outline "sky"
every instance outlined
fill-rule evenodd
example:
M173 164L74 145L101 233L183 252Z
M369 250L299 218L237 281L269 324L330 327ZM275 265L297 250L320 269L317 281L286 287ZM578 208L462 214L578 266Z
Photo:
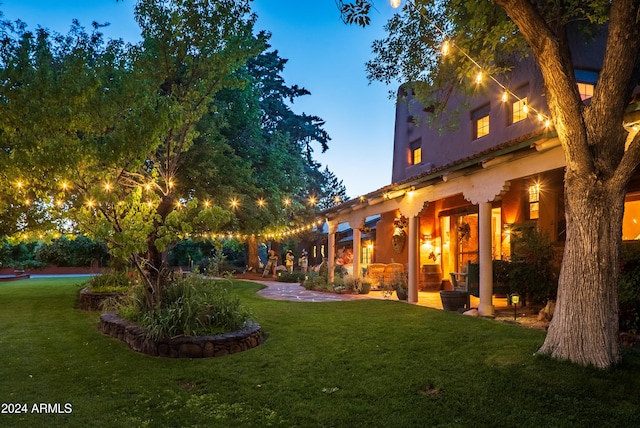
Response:
M311 94L297 99L291 107L295 113L319 116L326 122L324 129L330 134L329 150L322 155L319 145L315 146L314 158L332 171L344 183L349 197L354 198L391 184L395 101L389 98L389 92L396 92L397 85L387 86L379 82L369 82L366 77L365 62L373 58L371 47L372 41L385 37L383 27L394 11L386 0L378 0L371 16L371 25L366 28L342 23L334 0L253 0L252 8L258 17L256 29L270 31L272 49L278 50L280 57L289 59L282 75L289 86L296 84L309 90ZM5 19L13 21L20 19L32 30L43 27L63 34L67 33L74 18L90 31L93 20L102 23L109 22L110 26L102 30L107 39L121 39L131 42L140 41L139 30L133 16L134 0L9 0L0 0L0 7Z

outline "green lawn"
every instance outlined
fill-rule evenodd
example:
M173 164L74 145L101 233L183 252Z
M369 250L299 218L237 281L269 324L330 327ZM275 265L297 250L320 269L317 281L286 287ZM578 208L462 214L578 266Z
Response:
M329 303L302 303L266 300L255 294L260 286L240 281L233 286L268 336L264 344L250 351L221 358L193 360L169 360L137 354L118 341L103 335L97 331L98 314L75 310L79 279L34 279L0 284L0 398L5 412L10 409L7 403L25 403L30 413L36 403L59 404L63 414L0 414L0 427L136 427L140 426L211 427L277 426L292 427L409 427L444 426L507 427L640 426L640 354L626 350L622 367L608 372L582 368L533 356L545 333L392 301L369 300Z

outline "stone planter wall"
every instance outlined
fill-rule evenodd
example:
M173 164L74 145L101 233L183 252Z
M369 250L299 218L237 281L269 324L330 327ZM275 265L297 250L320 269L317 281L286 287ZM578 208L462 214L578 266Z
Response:
M201 358L222 356L244 351L254 348L262 343L263 339L260 324L252 323L247 327L237 331L214 336L203 336L191 337L185 336L169 339L164 339L157 342L147 338L145 330L136 324L121 318L113 312L100 315L100 329L103 333L119 339L127 344L132 350L154 356L177 358Z
M103 302L111 298L120 298L122 295L122 293L98 293L89 291L89 287L85 287L80 291L79 296L78 305L79 309L83 310L92 311L98 311L103 310L102 307Z

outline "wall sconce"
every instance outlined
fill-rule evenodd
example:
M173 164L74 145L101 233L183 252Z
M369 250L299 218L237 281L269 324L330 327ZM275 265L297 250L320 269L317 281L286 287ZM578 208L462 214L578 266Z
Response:
M425 247L430 248L433 246L432 243L432 239L431 234L424 234L422 238L422 245L427 246Z
M511 232L512 224L508 223L506 223L503 225L504 233L506 236L509 236Z

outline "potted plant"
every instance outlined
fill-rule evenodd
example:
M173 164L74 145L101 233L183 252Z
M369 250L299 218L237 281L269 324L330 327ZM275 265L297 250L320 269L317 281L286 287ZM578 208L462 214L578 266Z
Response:
M371 290L371 285L372 287L371 281L368 279L363 279L359 290L359 294L369 294Z
M402 272L395 272L393 278L392 285L393 283L393 289L395 289L398 299L402 301L408 301L408 281L406 273Z

